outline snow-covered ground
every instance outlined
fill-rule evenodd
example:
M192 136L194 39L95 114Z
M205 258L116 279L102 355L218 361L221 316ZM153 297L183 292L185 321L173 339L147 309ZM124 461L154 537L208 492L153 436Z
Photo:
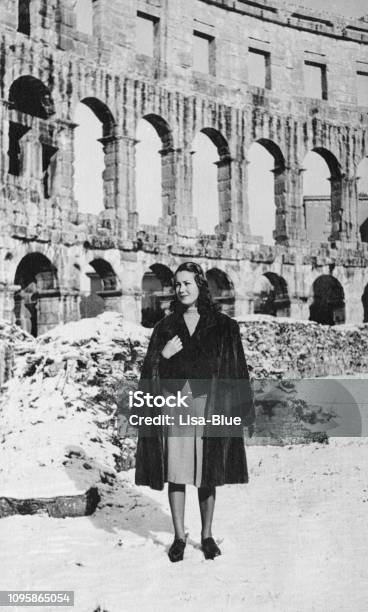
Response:
M248 485L219 487L213 532L224 554L214 561L205 561L199 547L200 523L195 488L188 487L186 522L189 539L183 563L171 564L167 556L167 549L172 540L172 528L166 492L155 492L133 484L133 471L123 474L104 497L104 504L92 517L53 519L43 516L15 516L0 520L0 541L1 589L43 589L74 590L76 612L92 612L99 607L110 612L161 610L228 610L311 612L366 611L368 598L368 567L366 561L368 546L367 514L368 506L368 486L366 468L368 461L368 440L364 438L335 438L327 445L305 445L289 447L252 446L247 450L251 481Z
M200 547L200 520L195 488L188 487L186 525L189 535L184 562L171 565L166 553L173 537L167 493L134 486L134 472L118 472L117 459L122 451L129 458L135 443L130 439L121 450L114 426L121 382L136 381L150 332L127 322L117 313L105 313L94 319L61 326L38 339L11 343L15 348L14 377L7 381L0 399L0 496L20 498L82 494L92 485L98 486L102 501L91 517L57 519L42 515L13 516L0 519L0 590L75 590L75 612L131 612L186 610L200 611L233 610L289 612L328 612L343 611L366 612L368 599L368 535L366 515L368 508L368 407L365 379L338 380L338 399L332 399L338 418L326 425L329 435L347 435L346 420L351 424L353 412L361 417L361 437L331 437L329 445L251 446L247 450L250 473L249 485L219 487L213 532L224 554L213 562L204 560ZM249 331L250 354L260 355L252 374L266 373L269 347L260 345L262 333L257 328ZM310 404L331 402L331 396L322 397L320 383L305 381L305 395ZM302 341L295 332L293 348L297 354ZM342 397L342 386L347 393L338 411L335 405ZM310 326L316 337L327 332ZM34 608L57 612L61 607Z

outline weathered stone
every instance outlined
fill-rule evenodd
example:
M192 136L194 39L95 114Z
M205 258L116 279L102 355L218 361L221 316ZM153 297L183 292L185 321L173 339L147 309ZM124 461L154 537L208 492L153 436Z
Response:
M80 303L80 314L82 318L87 318L94 317L104 312L105 308L105 303L102 297L94 294L87 296L82 296Z
M64 308L65 296L89 292L82 285L91 261L103 258L115 272L117 294L109 305L139 321L141 317L144 273L157 263L171 270L188 258L199 259L206 271L217 269L226 273L233 291L235 314L251 314L258 296L252 290L264 273L277 274L287 286L291 316L308 319L313 299L313 283L322 275L334 277L344 290L346 323L361 323L366 315L365 270L368 264L367 235L361 232L367 213L367 198L358 196L356 169L368 152L368 115L357 99L357 73L368 74L368 21L347 19L278 2L241 0L178 0L174 3L149 0L115 0L94 3L93 34L78 32L74 1L49 0L47 10L31 2L29 18L18 24L17 0L0 3L0 157L1 209L0 252L12 252L12 259L5 259L0 268L0 282L7 288L14 284L20 268L35 253L47 258L53 273L55 294L46 305L35 293L35 312L41 315L41 324L32 323L35 334L78 315L78 308ZM100 140L105 159L103 209L99 216L80 214L73 192L74 109L84 99L101 121L103 134ZM162 189L162 213L158 227L142 227L137 210L135 188L136 130L139 119L148 118L161 139ZM204 130L218 150L219 225L205 243L193 215L191 143L199 130ZM261 238L250 234L249 223L247 152L253 142L259 142L274 156L275 234L276 248L263 246ZM317 150L327 161L331 172L331 197L302 200L302 161L309 150ZM153 58L137 52L135 41L137 9L152 17L159 31ZM193 28L206 35L214 36L215 49L208 74L193 69ZM325 66L328 86L321 99L313 99L305 89L304 62ZM262 88L249 83L249 48L266 55L270 72ZM10 322L13 316L8 296L0 291L0 314ZM44 271L39 260L30 262L35 275ZM310 250L324 251L310 259ZM76 265L81 273L74 284ZM21 290L28 279L22 276Z
M7 497L0 497L0 519L17 514L23 515L46 514L50 517L57 518L88 516L94 513L100 500L100 496L97 488L91 487L86 493L77 495L67 495L50 498L40 498L18 499Z

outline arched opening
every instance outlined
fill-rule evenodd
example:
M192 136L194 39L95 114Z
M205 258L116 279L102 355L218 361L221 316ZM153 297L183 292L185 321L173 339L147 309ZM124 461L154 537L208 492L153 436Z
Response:
M114 118L106 105L94 98L85 98L77 105L74 117L77 126L74 133L74 196L78 204L78 211L82 213L98 214L105 208L114 208L115 200L115 165Z
M46 119L55 113L54 103L51 96L50 90L38 79L30 75L20 77L13 82L9 91L9 104L10 108L42 119Z
M136 133L137 142L136 147L136 203L139 216L139 223L147 225L157 225L160 218L168 216L172 213L171 206L175 193L175 178L174 155L171 131L166 121L161 117L151 114L147 114L138 123Z
M25 256L20 262L17 268L14 281L15 285L20 285L21 289L16 292L14 297L15 301L14 309L16 324L18 325L36 337L56 325L59 321L58 315L59 309L59 292L56 268L47 257L40 253L32 253Z
M203 232L209 234L213 234L216 226L219 224L221 217L220 212L222 200L228 195L223 190L229 189L228 181L230 177L229 166L229 152L226 142L216 130L208 130L204 129L195 136L192 145L192 150L193 154L192 161L192 186L193 216L197 218L198 228Z
M235 293L233 283L225 272L217 268L212 268L206 272L206 276L210 292L214 301L221 306L221 311L229 316L233 317L235 314Z
M284 278L273 272L265 272L258 280L254 288L254 314L266 314L277 317L290 317L290 301L287 284Z
M316 279L313 284L313 301L310 307L310 315L309 319L324 325L332 325L343 324L345 321L345 302L344 291L341 285L337 279L330 275L322 275Z
M87 272L87 276L89 276L91 284L91 294L96 293L101 293L109 291L115 291L117 288L117 277L110 263L100 257L90 262L90 266L93 268L94 272L88 273Z
M306 233L309 240L321 242L327 242L331 235L337 239L341 230L341 212L340 208L342 192L340 167L338 161L328 150L318 147L308 152L303 162L304 171L303 178L303 202L306 226Z
M106 310L116 311L120 312L120 301L121 291L118 287L118 281L117 276L113 268L109 262L102 258L96 258L89 263L90 269L86 274L90 281L90 295L81 297L80 308L81 318L94 317Z
M88 35L93 35L93 5L92 0L76 0L75 8L76 22L76 29Z
M41 170L43 179L43 197L48 198L52 195L54 178L56 169L56 157L57 149L54 145L52 132L48 133L47 130L39 130L38 142L34 137L29 138L25 135L30 132L33 123L18 113L20 113L46 120L55 112L54 105L50 91L42 82L31 75L27 75L19 78L12 83L9 92L9 130L8 134L9 142L8 156L9 160L8 173L14 176L20 176L26 173L26 165L28 165L28 174L38 179ZM27 147L33 148L27 152ZM32 159L32 163L26 160ZM33 160L37 160L36 165Z
M356 176L357 180L358 202L358 222L360 229L360 234L362 242L368 242L368 157L365 157L358 166Z
M169 307L174 295L173 282L173 274L169 268L161 264L153 264L150 268L144 275L142 281L142 320L141 324L145 327L151 328L169 312Z
M283 155L280 149L274 142L267 139L260 139L251 145L247 155L248 163L248 197L250 230L253 235L262 237L265 243L272 245L276 241L281 240L286 236L285 219L285 203L284 199L285 189L285 164Z

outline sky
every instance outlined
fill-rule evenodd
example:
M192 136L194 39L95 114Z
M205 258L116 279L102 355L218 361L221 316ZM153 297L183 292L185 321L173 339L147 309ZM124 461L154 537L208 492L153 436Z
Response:
M80 126L76 129L75 150L75 196L78 201L80 212L88 212L96 214L103 210L103 198L102 177L104 161L101 143L96 140L102 136L101 124L89 109L80 103L76 109L75 122ZM137 207L140 217L140 222L144 224L156 225L161 215L161 158L158 152L162 147L161 142L153 127L143 119L138 125L136 152L136 185ZM267 244L274 244L273 236L275 213L273 190L273 158L262 146L254 144L248 152L248 192L250 223L252 233L263 237ZM217 168L215 164L218 159L216 148L204 134L198 134L192 143L193 183L193 212L198 220L198 227L205 233L212 233L219 220L219 212L217 188ZM329 172L325 161L317 154L309 153L303 164L304 195L326 195L330 194ZM306 7L335 12L349 16L360 16L368 13L368 0L301 0L298 4ZM90 0L78 0L77 5L78 28L88 32L91 26ZM361 173L362 179L360 187L362 191L368 191L368 162L363 164Z

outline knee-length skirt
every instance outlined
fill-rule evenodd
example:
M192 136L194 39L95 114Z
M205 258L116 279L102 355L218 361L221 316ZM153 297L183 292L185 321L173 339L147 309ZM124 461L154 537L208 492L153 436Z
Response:
M163 439L164 447L164 457L166 477L166 481L178 484L190 484L200 487L202 478L203 448L203 441L204 427L199 425L180 425L178 417L178 408L166 408L165 413L173 417L174 424L165 426ZM186 402L189 406L185 410L185 418L188 415L198 417L204 417L207 395L202 395L198 397L193 397L189 382L187 380L181 394L189 396ZM172 394L164 391L165 396Z

